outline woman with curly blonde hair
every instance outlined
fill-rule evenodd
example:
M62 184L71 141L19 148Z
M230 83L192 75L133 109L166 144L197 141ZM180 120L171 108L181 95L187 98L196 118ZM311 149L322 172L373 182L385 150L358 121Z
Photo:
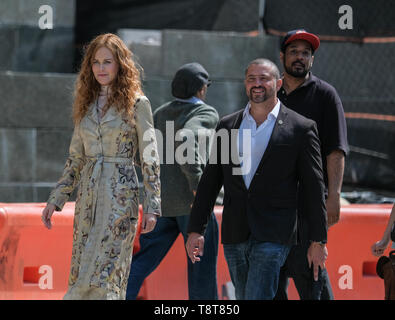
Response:
M141 89L140 73L133 61L132 54L119 37L113 34L103 34L92 40L86 48L81 67L76 83L73 111L74 130L63 175L50 195L47 205L42 214L43 223L47 228L51 229L51 218L54 211L61 211L72 192L79 185L75 207L72 256L68 290L63 299L125 299L125 295L138 219L138 191L139 184L134 165L141 165L144 187L144 197L142 223L142 233L150 232L155 226L157 217L161 214L160 203L159 160L150 104Z

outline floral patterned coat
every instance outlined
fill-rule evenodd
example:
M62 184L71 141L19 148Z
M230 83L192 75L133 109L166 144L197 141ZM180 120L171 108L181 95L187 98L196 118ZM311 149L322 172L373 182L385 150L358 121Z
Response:
M144 186L144 195L143 212L161 215L160 200L159 160L150 104L148 99L144 95L136 102L133 121L128 121L113 108L110 108L100 121L94 103L90 108L86 116L75 126L63 175L50 195L48 202L56 206L56 210L60 211L77 185L79 186L75 208L71 268L69 278L69 287L64 299L125 299L125 295L132 256L133 242L136 231L138 216L138 191L139 184L135 169L136 164L141 166Z

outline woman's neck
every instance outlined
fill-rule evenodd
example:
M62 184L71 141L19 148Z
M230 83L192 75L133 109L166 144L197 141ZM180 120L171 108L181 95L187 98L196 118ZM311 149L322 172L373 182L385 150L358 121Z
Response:
M110 87L107 85L102 85L101 87L97 101L97 105L99 118L100 120L104 115L104 109L103 111L104 106L107 104L109 93L110 95Z
M101 85L101 90L100 88L99 96L108 96L109 92L110 92L110 88L109 85Z

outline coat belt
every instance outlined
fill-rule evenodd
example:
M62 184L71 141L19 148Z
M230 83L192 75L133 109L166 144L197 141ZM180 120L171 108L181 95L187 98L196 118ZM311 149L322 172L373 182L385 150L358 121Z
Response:
M89 156L85 156L86 160L97 163L117 163L130 165L134 165L134 163L132 159L124 157L118 157L100 156L93 157Z
M92 205L92 216L90 226L92 227L95 221L97 203L99 186L100 181L103 167L103 163L114 163L128 165L135 165L132 159L124 157L117 157L99 156L93 157L85 156L86 160L87 160L90 167L89 171L92 170L91 179L94 178L94 182L96 183L96 190L93 194Z

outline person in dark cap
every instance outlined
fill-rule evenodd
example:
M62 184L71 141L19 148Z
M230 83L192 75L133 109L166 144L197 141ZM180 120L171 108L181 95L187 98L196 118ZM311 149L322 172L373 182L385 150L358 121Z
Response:
M280 59L284 68L283 79L283 84L277 95L281 102L289 108L316 122L321 144L321 153L324 175L327 214L328 218L328 227L332 226L340 220L340 197L346 154L348 153L347 130L343 107L339 95L333 86L313 75L311 71L314 59L314 54L320 45L319 37L302 29L289 31L280 41ZM318 281L314 281L306 257L308 248L310 244L308 225L303 219L303 213L306 209L309 195L301 185L299 193L298 209L300 213L298 225L299 229L299 244L293 247L281 272L279 286L276 299L287 299L288 277L292 277L301 299L316 300L330 300L334 298L326 269L320 271Z
M199 181L208 158L210 141L214 133L219 117L216 109L204 102L210 81L208 73L200 63L193 62L181 66L174 75L171 86L172 94L175 99L157 108L153 115L154 125L162 140L163 149L160 153L161 159L160 170L162 210L162 217L158 219L155 229L146 237L143 233L140 237L140 250L134 255L127 288L126 299L131 300L136 298L145 278L158 266L181 232L185 242L187 238L187 228L189 220L189 215ZM205 258L199 264L194 264L188 259L188 282L189 300L218 300L216 273L219 235L218 226L214 213L212 213L207 226L205 248ZM183 159L183 154L176 152L183 149L183 143L186 147L187 159ZM178 137L192 137L192 143Z

